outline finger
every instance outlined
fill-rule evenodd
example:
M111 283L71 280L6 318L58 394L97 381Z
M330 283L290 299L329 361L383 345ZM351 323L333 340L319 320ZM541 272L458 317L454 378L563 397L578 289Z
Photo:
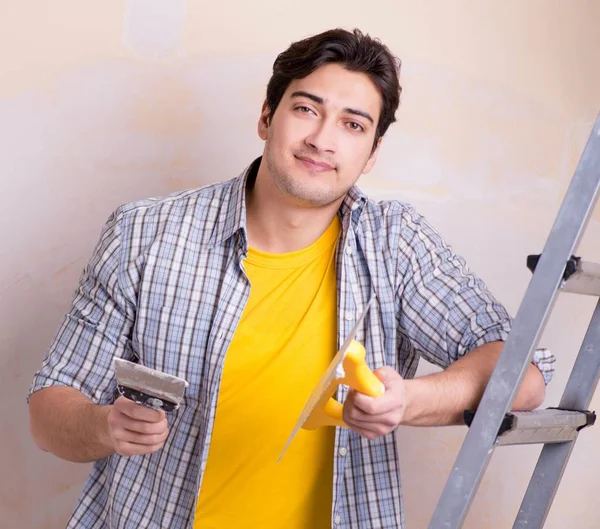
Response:
M150 422L133 419L125 415L121 415L116 422L115 426L135 433L149 435L155 435L162 434L168 430L168 423L166 419L164 419L159 422Z
M141 405L127 399L125 399L125 402L121 403L117 408L120 412L129 417L138 421L155 422L159 422L166 417L164 410L154 410Z
M127 430L123 430L115 432L114 436L116 441L120 443L126 443L147 446L152 446L164 443L168 435L168 432L154 435L147 435L129 431Z
M159 422L166 417L164 410L154 410L138 404L124 397L119 397L114 404L118 411L129 417L140 421L155 422Z
M344 421L349 424L360 425L376 424L380 422L380 416L377 416L366 413L354 406L349 406L344 412Z
M386 390L390 387L388 386L397 380L402 378L400 374L391 367L389 366L385 366L375 370L374 373L380 381L384 383L384 386Z
M377 417L364 411L356 405L356 400L357 394L352 391L349 394L343 405L343 418L346 423L350 424L354 424L377 421Z
M344 402L343 413L343 418L347 425L351 427L355 427L373 430L386 433L397 426L401 422L402 416L402 410L396 407L392 410L385 413L374 415L363 411L354 405L353 398Z
M362 437L366 438L370 440L374 440L378 438L379 436L376 432L367 428L363 428L358 426L353 426L351 429Z
M379 397L372 397L356 392L353 393L352 400L353 404L364 413L375 416L386 414L398 407L396 399L392 393L383 395Z
M163 448L164 443L153 445L142 445L133 443L123 442L118 445L116 452L125 457L129 457L135 455L141 455L150 454L155 452Z
M354 431L367 438L372 439L387 435L396 428L396 425L390 418L384 422L372 423L355 423L347 422L346 424Z
M344 421L350 428L358 428L372 431L380 433L387 433L396 427L399 423L397 415L389 414L374 419L373 417L368 415L360 417L353 416L349 413L344 416Z

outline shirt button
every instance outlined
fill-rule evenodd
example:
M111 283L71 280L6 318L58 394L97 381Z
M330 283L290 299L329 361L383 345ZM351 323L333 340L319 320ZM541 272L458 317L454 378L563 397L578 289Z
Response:
M351 255L352 253L352 249L349 245L347 248L346 246L346 253L347 255Z
M352 321L354 318L354 316L352 312L348 311L345 314L345 319L348 321Z
M334 522L336 525L340 523L341 521L341 517L338 515L336 515L334 519Z
M354 202L351 207L351 210L356 210L359 206L358 202Z
M220 331L218 334L218 338L219 340L223 339L224 334L223 331Z
M342 456L346 456L347 452L347 449L343 447L339 449L339 454Z

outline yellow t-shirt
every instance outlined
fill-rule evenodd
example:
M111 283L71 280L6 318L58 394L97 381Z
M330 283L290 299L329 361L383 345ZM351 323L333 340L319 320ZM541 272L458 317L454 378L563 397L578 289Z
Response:
M318 529L331 527L334 431L331 427L299 432L279 464L277 459L310 393L336 352L337 314L335 256L336 243L340 232L340 223L337 215L326 231L315 243L301 250L282 254L272 254L250 248L244 266L251 283L250 297L225 359L213 433L205 472L197 506L194 529Z

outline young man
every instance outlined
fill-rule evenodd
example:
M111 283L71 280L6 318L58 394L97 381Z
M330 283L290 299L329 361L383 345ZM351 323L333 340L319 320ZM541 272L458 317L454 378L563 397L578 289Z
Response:
M157 200L148 200L119 207L106 224L93 257L85 269L70 311L33 382L30 394L31 431L39 447L71 461L95 461L95 465L68 527L185 528L397 528L403 525L396 434L397 425L443 425L459 423L463 409L476 407L510 328L509 316L482 283L413 208L395 201L376 203L367 199L354 184L373 167L384 135L400 102L399 63L384 45L357 31L333 30L293 44L276 59L257 129L265 150L237 179ZM276 461L307 397L372 295L376 300L357 336L387 391L376 400L340 388L347 428L301 431L279 465ZM182 408L166 415L114 396L113 357L123 357L187 379L189 383ZM541 404L553 367L553 357L536 354L513 406L529 410ZM440 373L413 379L420 356L446 369Z

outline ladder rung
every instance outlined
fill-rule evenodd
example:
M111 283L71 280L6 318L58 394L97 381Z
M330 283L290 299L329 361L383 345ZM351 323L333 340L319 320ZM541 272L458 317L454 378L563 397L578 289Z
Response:
M600 296L600 264L591 262L578 261L576 270L563 284L561 291L566 292Z
M596 417L595 412L549 408L538 410L507 413L503 421L496 441L496 445L507 445L541 443L556 443L574 440L581 429L594 424ZM465 424L470 425L475 413L471 411L466 411L464 415Z

